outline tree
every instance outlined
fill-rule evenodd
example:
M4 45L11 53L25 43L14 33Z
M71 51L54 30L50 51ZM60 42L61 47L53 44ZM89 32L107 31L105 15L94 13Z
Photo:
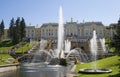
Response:
M12 40L13 40L14 30L13 30L15 25L14 22L14 18L12 18L10 24L9 31L8 29L8 34L11 39Z
M17 44L18 43L20 42L20 36L21 38L20 33L20 17L18 17L15 23L15 27L16 25L15 29L16 35L16 40L15 38Z
M13 27L13 32L14 32L12 36L13 40L12 38L12 42L14 45L20 42L17 40L19 40L17 34L17 30L15 24Z
M26 29L25 31L26 26L23 16L22 19L20 23L20 40L23 41L21 40L25 37L26 33Z
M116 50L114 51L119 54L120 54L120 20L119 18L117 25L116 26L116 30L115 28L116 34L115 32L112 42L113 47L114 46Z
M8 33L10 38L11 38L13 44L15 45L17 40L16 35L16 28L14 20L14 18L12 18L10 22L10 25Z
M26 25L24 20L23 17L21 21L19 16L15 22L14 23L14 19L13 17L10 23L9 32L9 36L11 39L13 43L13 44L17 44L18 43L21 41L22 41L23 37L25 37L26 33L25 35L25 31Z
M4 36L4 21L2 20L0 24L0 39L1 41L3 34Z

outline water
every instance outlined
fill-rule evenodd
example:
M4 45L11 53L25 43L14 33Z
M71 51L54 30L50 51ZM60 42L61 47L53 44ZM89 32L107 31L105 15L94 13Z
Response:
M71 58L75 58L75 57L81 62L85 62L83 63L88 62L89 62L89 58L87 54L79 48L75 48L75 49L70 50L68 54L67 53L66 58L69 59L72 55L73 57Z
M59 12L59 20L58 33L58 54L59 58L64 58L64 53L63 49L64 43L64 29L63 20L62 11L62 7L60 7Z
M44 50L47 45L47 41L42 39L40 42L40 49L43 50Z
M71 46L71 41L67 40L65 40L65 52L68 53L70 52Z
M58 65L54 65L56 66L41 67L36 66L38 67L22 67L17 70L11 71L0 73L0 77L65 77L67 72L70 72L68 71L72 68L70 67L73 67L73 65L67 66L69 67L65 67Z
M48 62L53 58L55 57L51 54L51 53L46 50L41 50L37 51L34 55L33 53L32 63L37 62Z
M90 41L90 47L93 57L94 62L93 67L95 70L97 66L97 64L96 66L97 54L98 47L97 44L97 37L95 29L93 32L93 36L91 40Z
M104 39L100 39L100 42L102 46L104 54L105 52L106 54L106 48L105 43L105 39L103 38Z

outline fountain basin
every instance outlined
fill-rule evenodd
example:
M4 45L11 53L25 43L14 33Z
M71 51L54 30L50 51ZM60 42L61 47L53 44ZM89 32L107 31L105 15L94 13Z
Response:
M91 74L98 74L107 73L111 73L113 71L111 69L103 68L97 68L95 69L80 69L78 73L82 73Z

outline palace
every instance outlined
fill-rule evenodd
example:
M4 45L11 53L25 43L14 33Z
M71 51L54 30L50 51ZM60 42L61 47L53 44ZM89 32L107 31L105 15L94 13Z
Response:
M114 33L115 33L115 25L117 24L110 24L109 26L105 26L101 23L103 22L86 22L78 23L76 20L76 22L71 19L71 21L69 22L64 23L64 39L67 40L71 41L72 45L72 48L76 47L80 47L86 49L90 50L89 49L89 40L92 38L93 34L93 30L96 30L97 36L97 38L112 38ZM34 26L30 24L30 25L26 27L26 37L31 39L39 41L43 39L46 40L52 40L53 48L57 48L58 32L58 23L45 23L40 26L36 25L38 26ZM8 39L8 29L5 29L5 30L4 34L5 32L3 39Z
M89 49L89 40L92 38L93 34L93 30L96 30L97 36L97 38L112 38L113 33L112 33L113 31L109 28L103 25L102 22L85 22L81 23L75 22L71 19L71 21L70 22L66 22L64 25L64 39L67 40L67 39L71 41L72 45L72 48L76 47L80 47L86 49L90 50ZM41 26L40 31L41 31L40 34L41 39L45 39L46 40L51 39L53 41L53 45L55 45L52 47L56 48L57 47L57 43L58 37L57 39L58 35L58 23L45 23Z

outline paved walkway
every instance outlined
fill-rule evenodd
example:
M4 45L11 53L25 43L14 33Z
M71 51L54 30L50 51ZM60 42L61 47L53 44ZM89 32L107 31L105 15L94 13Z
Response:
M11 66L9 67L2 67L0 68L0 72L11 71L12 70L16 70L17 69L16 66Z
M75 71L76 65L74 65L72 69L68 72L66 77L70 77L77 76L77 73Z
M6 65L0 65L0 72L11 71L12 70L16 70L18 65L19 64L10 64Z

